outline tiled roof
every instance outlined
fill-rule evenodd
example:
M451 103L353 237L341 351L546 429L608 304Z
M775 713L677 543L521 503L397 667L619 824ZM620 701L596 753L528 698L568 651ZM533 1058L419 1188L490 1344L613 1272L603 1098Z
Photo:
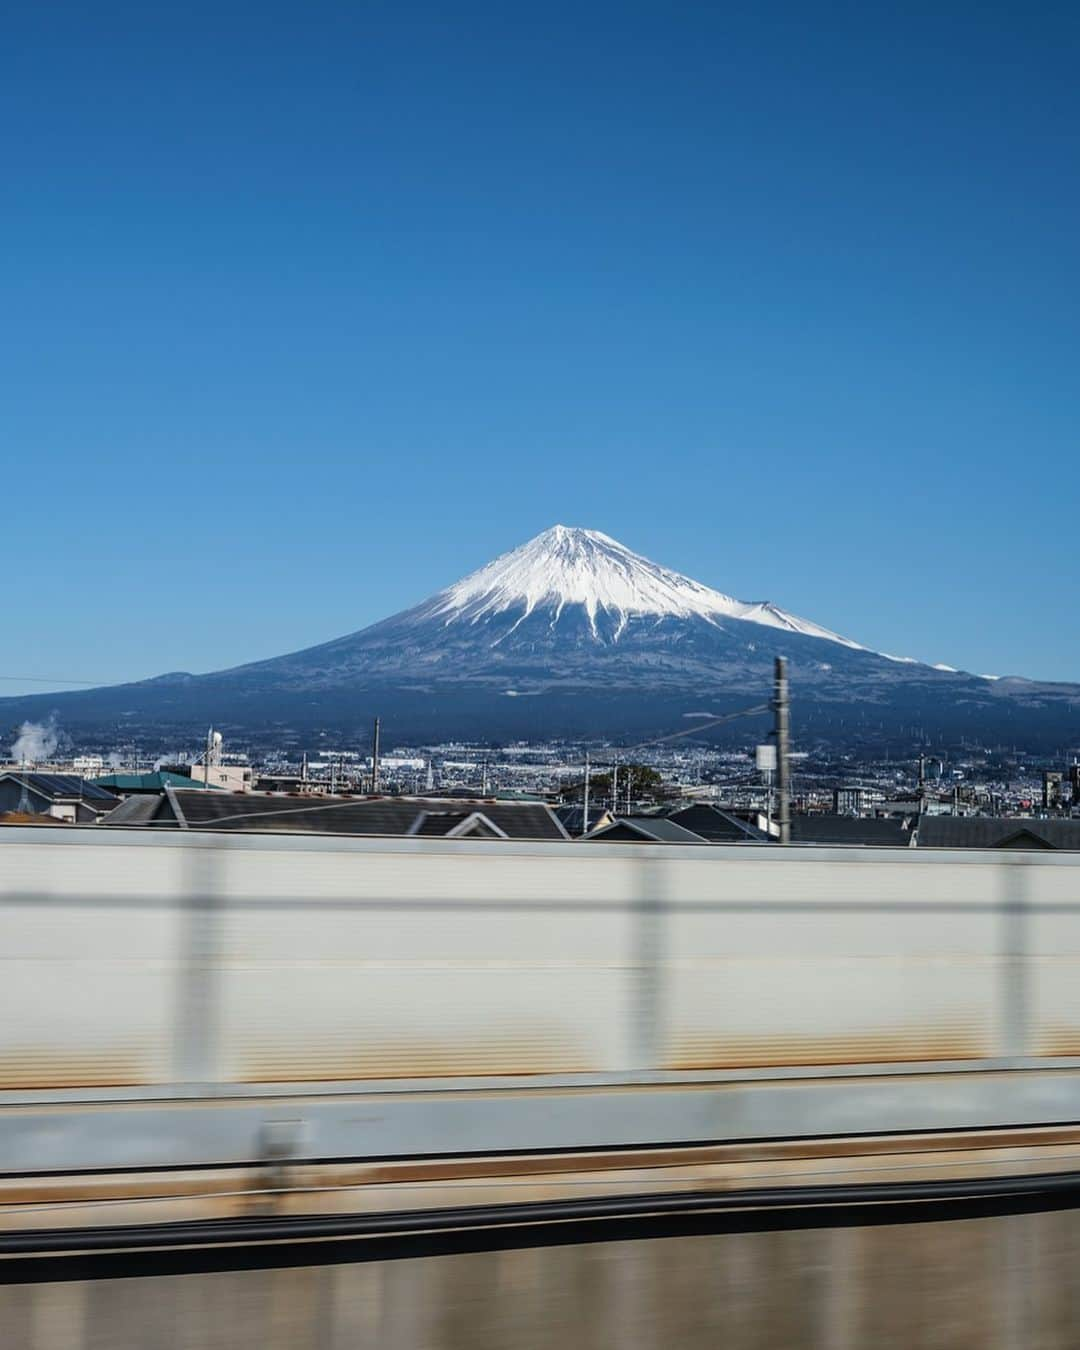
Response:
M507 837L485 812L477 810L468 812L454 811L425 811L421 813L411 827L409 833L415 836L434 837Z
M654 816L618 817L612 822L586 837L591 840L603 841L611 832L621 834L628 830L638 836L644 841L651 841L676 844L700 844L709 842L668 818Z
M584 833L585 821L584 807L580 805L554 807L554 812L570 835L576 837ZM612 818L609 808L602 805L590 805L588 820L590 830L602 822Z
M764 841L769 837L762 831L733 815L709 803L698 803L670 813L668 818L709 842L744 842L750 840Z
M153 819L159 808L159 799L151 794L130 795L104 817L104 823L111 825L128 825L145 824Z
M240 831L402 836L408 834L422 813L439 814L440 807L453 813L456 823L479 811L509 838L563 840L567 837L552 811L543 803L474 801L466 809L459 798L445 804L434 798L357 798L217 793L185 789L172 793L190 829L224 829ZM152 823L173 827L177 825L168 797L161 798Z
M918 847L963 848L1047 848L1067 850L1080 850L1080 818L1011 818L927 816L919 824Z
M852 845L894 847L910 847L913 839L912 827L905 828L905 817L865 818L828 814L814 815L794 815L791 820L791 842L827 845Z

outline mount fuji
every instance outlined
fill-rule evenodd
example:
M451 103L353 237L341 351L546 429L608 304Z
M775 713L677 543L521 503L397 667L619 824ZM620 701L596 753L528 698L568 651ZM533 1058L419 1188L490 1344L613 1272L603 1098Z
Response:
M646 559L601 532L556 525L412 608L355 633L303 651L206 675L175 673L140 682L89 690L0 700L0 725L54 714L75 737L121 733L127 737L194 733L211 721L231 733L297 729L363 737L376 713L394 739L635 738L687 729L693 719L767 701L775 655L789 657L796 735L844 744L904 741L920 736L1048 748L1080 744L1080 686L980 676L881 653L770 603L740 601ZM734 724L739 739L755 734L748 724Z

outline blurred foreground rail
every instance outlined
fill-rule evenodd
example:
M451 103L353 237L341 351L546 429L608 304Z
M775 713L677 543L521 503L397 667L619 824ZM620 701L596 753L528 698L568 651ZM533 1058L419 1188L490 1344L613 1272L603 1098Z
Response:
M1080 858L1055 854L621 846L8 829L0 841L0 1314L18 1345L339 1345L362 1332L381 1345L539 1345L568 1342L568 1318L596 1326L569 1344L706 1344L722 1330L728 1345L1080 1344L1072 1300L1045 1283L1076 1254L1080 1123ZM938 1321L898 1303L890 1332L879 1320L899 1267L926 1284ZM216 1328L186 1298L248 1300L253 1286L267 1303L241 1328L224 1306ZM540 1328L519 1319L549 1299L562 1300ZM954 1277L939 1292L929 1250Z
M1013 1181L994 1193L914 1197L864 1195L854 1202L830 1186L797 1206L779 1206L774 1196L754 1207L689 1208L701 1197L685 1197L683 1212L668 1212L653 1198L639 1200L639 1212L588 1216L586 1204L529 1216L527 1206L463 1218L444 1214L408 1229L387 1215L379 1232L333 1234L310 1223L245 1232L143 1230L134 1248L114 1231L93 1251L29 1255L1 1262L0 1309L5 1345L17 1350L132 1350L149 1345L162 1350L290 1350L298 1345L334 1350L370 1345L393 1350L564 1350L568 1347L734 1346L734 1350L930 1346L974 1350L1075 1346L1080 1325L1080 1298L1072 1275L1080 1252L1080 1217L1071 1179L1045 1179L1037 1192L1019 1193Z

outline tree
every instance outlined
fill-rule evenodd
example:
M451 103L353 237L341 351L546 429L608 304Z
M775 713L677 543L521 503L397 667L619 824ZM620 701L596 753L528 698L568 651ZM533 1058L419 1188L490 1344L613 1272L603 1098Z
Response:
M631 798L661 795L663 791L662 775L655 768L639 763L618 764L617 787L620 803L625 803L628 790ZM590 775L590 797L594 804L600 805L611 796L613 776L611 769ZM584 778L560 786L560 796L565 800L581 801L584 794Z

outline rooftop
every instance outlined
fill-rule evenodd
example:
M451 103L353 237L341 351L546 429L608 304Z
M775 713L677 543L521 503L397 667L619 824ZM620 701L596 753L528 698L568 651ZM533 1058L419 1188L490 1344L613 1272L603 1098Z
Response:
M421 818L449 816L444 834L478 812L507 838L565 840L568 836L551 810L544 803L453 799L390 797L305 797L253 793L235 794L186 788L172 790L158 799L152 816L145 823L154 827L177 828L181 822L188 828L256 832L309 833L400 836L410 834ZM106 824L136 823L114 813Z
M65 799L99 803L104 806L116 801L115 795L93 781L75 775L25 771L16 771L0 774L0 780L12 780L26 786L29 790L54 800Z

